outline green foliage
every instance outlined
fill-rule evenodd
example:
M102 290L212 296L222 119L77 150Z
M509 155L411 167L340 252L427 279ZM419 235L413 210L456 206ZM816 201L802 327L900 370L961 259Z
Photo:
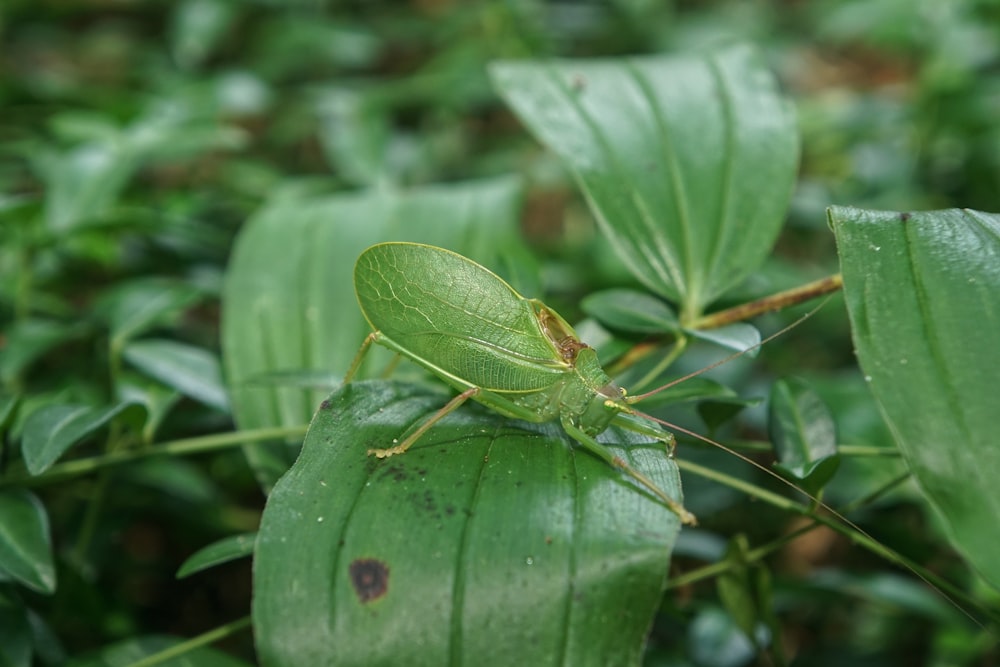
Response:
M994 0L835 0L805 3L356 3L351 6L187 0L176 4L36 3L13 0L0 13L0 483L0 665L479 664L989 664L997 660L996 448L992 436L1000 304L997 215L1000 209L999 18ZM495 271L525 296L544 298L597 349L605 369L633 395L704 368L796 320L803 305L772 315L750 309L753 301L842 270L846 315L837 296L805 322L759 349L650 397L637 406L675 424L685 503L702 525L677 532L675 517L633 482L565 438L557 424L530 425L470 404L448 415L403 455L378 462L364 452L399 437L449 399L445 386L413 366L376 353L361 367L362 382L336 388L369 329L358 308L350 275L357 255L382 240L420 241L451 248ZM849 526L747 463L709 448L687 432L710 436L780 470L857 523ZM677 492L673 462L614 428L600 440ZM983 624L955 610L941 590Z

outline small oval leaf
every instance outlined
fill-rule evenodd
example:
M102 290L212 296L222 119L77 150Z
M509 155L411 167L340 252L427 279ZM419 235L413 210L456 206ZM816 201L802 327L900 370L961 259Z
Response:
M646 334L657 334L676 331L679 327L675 312L667 303L647 293L628 289L610 289L591 294L584 298L580 304L583 311L610 329L627 333Z
M29 415L25 421L21 448L26 467L32 475L41 474L60 458L68 449L99 429L134 404L126 401L107 408L98 408L81 405L50 405L40 408Z
M743 353L748 357L753 358L758 354L761 337L759 330L752 325L745 323L734 323L726 326L710 329L686 329L685 331L693 337L716 344L724 348Z
M252 554L256 538L256 533L247 533L221 539L201 549L184 561L175 576L179 579L185 578L193 574L212 567L248 556Z
M15 580L36 591L47 594L53 593L56 588L56 576L49 533L49 524L46 510L36 496L22 489L0 490L0 570Z
M130 342L124 349L124 358L141 371L201 403L225 412L229 412L229 401L222 379L220 364L216 356L207 350L170 340L147 340Z
M793 379L775 382L770 393L769 404L769 431L780 462L774 466L800 484L813 495L830 480L839 465L836 443L836 426L832 415L822 399L803 382Z

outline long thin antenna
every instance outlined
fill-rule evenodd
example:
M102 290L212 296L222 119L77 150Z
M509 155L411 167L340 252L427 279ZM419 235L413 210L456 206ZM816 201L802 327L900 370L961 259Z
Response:
M856 531L867 539L870 545L878 545L880 553L896 563L906 568L982 630L987 628L974 615L944 591L942 587L920 572L901 555L894 550L881 544L869 533L842 514L815 496L783 477L745 455L712 439L685 428L636 410L636 415L649 419L670 429L714 446L736 457L767 474L793 490L807 497L817 506L825 510L842 523ZM813 519L834 528L832 523L817 515L809 513ZM956 589L942 579L942 585L952 589L953 593L965 597ZM806 316L812 315L813 311Z
M822 302L795 321L744 350L736 352L712 364L671 381L657 388L645 393L626 397L626 402L630 404L639 402L649 397L692 378L699 376L744 355L753 350L757 349L797 327L815 314L832 298L828 296Z

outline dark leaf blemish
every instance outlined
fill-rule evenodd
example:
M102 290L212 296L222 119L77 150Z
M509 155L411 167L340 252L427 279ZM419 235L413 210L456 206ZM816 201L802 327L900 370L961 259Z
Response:
M385 563L377 559L366 559L360 558L352 561L349 566L349 574L352 585L361 603L368 603L384 596L388 590L389 568Z

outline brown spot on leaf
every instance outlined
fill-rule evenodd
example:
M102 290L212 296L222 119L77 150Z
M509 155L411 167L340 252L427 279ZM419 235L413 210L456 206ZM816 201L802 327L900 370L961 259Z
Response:
M366 559L360 558L352 561L349 567L349 575L355 592L362 603L367 603L375 600L385 595L388 591L389 569L385 563L377 559Z

